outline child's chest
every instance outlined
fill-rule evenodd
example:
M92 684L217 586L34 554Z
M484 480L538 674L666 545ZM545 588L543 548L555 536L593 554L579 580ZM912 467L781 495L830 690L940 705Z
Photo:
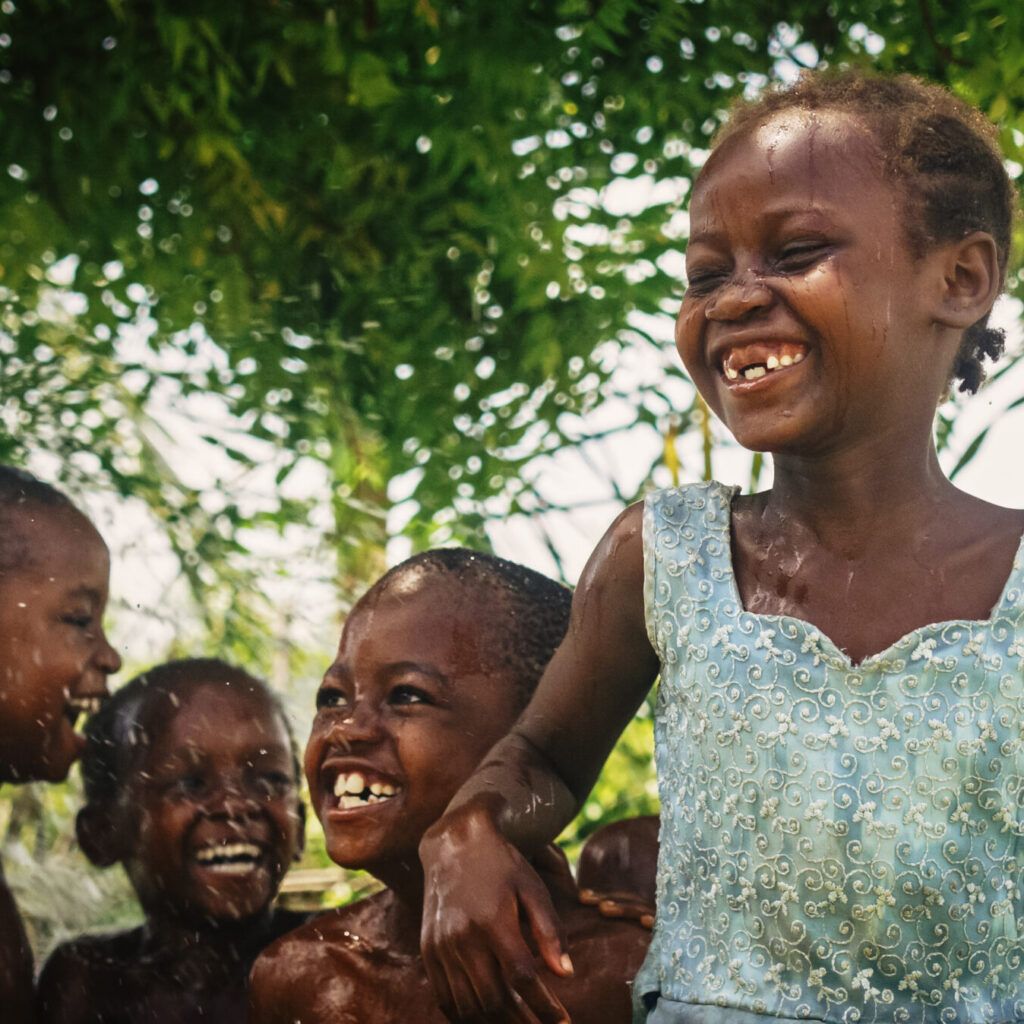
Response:
M995 535L964 549L940 545L880 544L866 555L853 550L848 554L798 548L781 538L769 544L738 517L734 524L732 556L736 589L744 609L759 616L783 616L810 622L855 664L883 651L916 629L938 623L988 620L1012 571L1020 534Z

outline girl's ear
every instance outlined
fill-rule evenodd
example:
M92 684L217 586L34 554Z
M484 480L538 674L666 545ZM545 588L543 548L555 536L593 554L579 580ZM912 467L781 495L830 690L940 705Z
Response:
M76 815L76 834L80 847L92 864L103 869L123 860L127 851L125 849L126 837L124 828L117 820L113 808L105 804L91 803L84 806Z
M963 330L985 317L990 311L1001 289L1001 278L995 241L989 233L976 230L959 241L944 246L945 257L943 289L936 319L941 325Z

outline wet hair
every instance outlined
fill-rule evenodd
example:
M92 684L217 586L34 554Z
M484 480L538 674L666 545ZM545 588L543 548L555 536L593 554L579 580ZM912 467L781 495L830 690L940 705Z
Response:
M572 594L568 587L526 567L491 554L460 548L440 548L415 555L391 569L374 584L367 595L383 592L410 573L434 574L450 577L466 587L480 592L480 606L486 608L491 601L499 602L502 613L488 617L487 629L491 632L485 654L491 670L508 673L514 682L520 708L525 707L537 686L546 666L567 632Z
M731 139L750 133L778 112L797 109L836 111L853 115L865 126L878 148L882 178L900 188L907 203L903 226L911 252L918 258L939 244L962 239L977 230L991 234L997 249L1001 288L1005 280L1018 195L1004 165L996 127L982 113L941 87L905 74L886 78L848 69L840 72L805 72L792 87L769 91L754 101L738 104L711 143L716 151ZM1002 354L1005 343L1004 331L988 327L988 313L966 330L949 377L965 393L975 393L984 379L983 359L995 360ZM713 155L701 173L713 167Z
M205 686L225 686L244 694L261 694L284 725L289 743L296 783L301 779L298 750L289 721L279 698L267 685L239 668L217 659L185 659L161 664L137 676L104 701L98 711L90 717L85 728L86 746L80 763L86 800L90 804L113 803L118 799L162 728L170 722L176 709L196 690Z
M0 465L0 576L22 568L31 562L31 552L28 539L18 523L18 511L27 508L66 508L75 509L73 502L63 493L24 470L6 465Z

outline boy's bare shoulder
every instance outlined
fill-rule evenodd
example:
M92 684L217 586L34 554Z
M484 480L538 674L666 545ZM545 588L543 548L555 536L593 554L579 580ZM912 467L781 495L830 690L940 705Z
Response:
M250 984L250 1019L253 1024L320 1024L353 1024L358 1021L391 1019L384 1016L366 1016L369 1004L377 1005L382 987L402 989L401 977L414 966L415 958L394 953L382 928L383 906L389 894L385 892L348 906L325 912L271 944L258 958L252 972Z
M574 976L553 983L555 992L570 1012L573 1024L610 1024L614 1022L626 1022L632 1019L631 999L632 983L641 966L651 938L651 931L634 920L606 918L594 907L577 903L559 906L574 967Z
M57 946L48 958L40 974L37 987L38 1018L42 1024L73 1024L78 1021L101 1019L107 1000L129 983L132 963L139 944L139 929L104 935L82 936Z

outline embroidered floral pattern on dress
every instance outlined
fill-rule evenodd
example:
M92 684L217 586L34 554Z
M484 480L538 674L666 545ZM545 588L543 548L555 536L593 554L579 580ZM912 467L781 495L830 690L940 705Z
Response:
M731 568L730 509L734 490L712 483L665 490L648 497L644 512L645 598L649 634L662 663L655 732L662 813L657 922L650 952L637 984L638 995L654 991L682 1003L724 1006L779 1017L836 1022L875 1021L937 1024L1024 1021L1024 624L1024 541L993 617L984 622L948 622L922 627L856 667L814 626L790 617L744 612Z

